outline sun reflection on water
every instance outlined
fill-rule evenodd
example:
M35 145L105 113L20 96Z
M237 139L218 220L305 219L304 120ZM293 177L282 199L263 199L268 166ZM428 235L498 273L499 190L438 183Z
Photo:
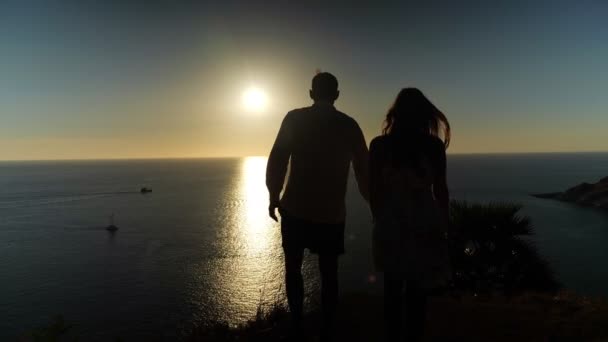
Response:
M265 184L266 157L247 157L242 160L241 169L234 190L238 204L233 212L233 220L230 228L232 232L228 247L234 257L224 259L222 267L224 282L222 298L222 306L228 309L229 320L234 321L252 318L260 304L275 302L282 299L283 263L279 225L270 219L267 212L268 194Z
M254 256L268 248L272 234L269 230L275 228L267 214L268 194L265 184L265 172L267 161L267 157L248 157L243 160L241 171L240 191L243 201L243 208L244 214L241 220L242 234L244 241L247 246L247 256Z

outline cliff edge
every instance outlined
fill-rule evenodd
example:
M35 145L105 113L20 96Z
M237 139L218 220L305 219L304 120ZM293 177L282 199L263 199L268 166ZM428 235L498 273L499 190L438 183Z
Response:
M533 196L540 198L547 198L554 199L566 202L570 202L586 206L599 207L599 208L608 209L608 177L605 177L596 183L587 183L585 182L570 188L563 192L548 193L540 194L533 194Z

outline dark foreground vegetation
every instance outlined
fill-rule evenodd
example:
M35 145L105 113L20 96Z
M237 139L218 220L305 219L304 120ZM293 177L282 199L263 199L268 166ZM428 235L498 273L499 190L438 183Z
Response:
M553 295L543 294L523 294L508 298L501 295L469 295L458 297L445 296L433 297L429 303L425 341L567 341L608 341L608 299L587 298L564 292ZM277 305L259 313L249 321L239 326L233 326L219 322L205 322L190 331L182 340L191 342L241 341L262 342L285 341L289 325L289 316L284 306ZM384 335L381 298L369 295L352 294L341 298L336 327L336 341L383 341ZM88 341L87 337L70 334L70 325L58 318L50 324L23 335L18 341ZM304 341L317 341L318 313L313 311L307 314L304 324L305 332ZM118 338L114 341L127 341Z
M469 295L456 298L448 296L433 297L429 303L425 341L608 341L608 301L600 299L590 299L566 293L560 293L555 295L539 294L523 294L510 298L500 295ZM268 312L260 314L250 321L238 327L231 327L222 323L202 325L193 330L186 340L191 342L206 341L284 341L288 334L289 320L288 313L284 307L278 306ZM341 299L336 328L336 341L384 341L384 332L381 298L368 295L349 295ZM318 313L313 311L306 316L304 341L316 341L318 329Z
M529 292L542 292L553 293L560 289L560 285L548 263L540 254L531 238L535 234L530 218L519 214L521 206L509 203L472 204L461 201L452 201L450 214L450 256L454 272L453 290L466 293L487 293L500 292L507 296Z

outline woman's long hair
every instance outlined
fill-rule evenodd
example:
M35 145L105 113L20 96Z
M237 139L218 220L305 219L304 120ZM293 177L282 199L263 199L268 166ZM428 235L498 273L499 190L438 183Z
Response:
M431 135L443 140L446 150L449 145L451 132L449 123L446 116L417 88L404 88L399 93L393 105L387 113L382 132L384 135L399 136L405 137L412 134L421 133Z

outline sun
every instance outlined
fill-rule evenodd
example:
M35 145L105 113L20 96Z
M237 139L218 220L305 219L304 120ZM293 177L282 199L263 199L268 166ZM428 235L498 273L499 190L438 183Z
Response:
M244 108L249 111L254 112L259 112L265 109L267 105L268 99L265 92L261 88L255 87L250 87L244 91L242 98Z

